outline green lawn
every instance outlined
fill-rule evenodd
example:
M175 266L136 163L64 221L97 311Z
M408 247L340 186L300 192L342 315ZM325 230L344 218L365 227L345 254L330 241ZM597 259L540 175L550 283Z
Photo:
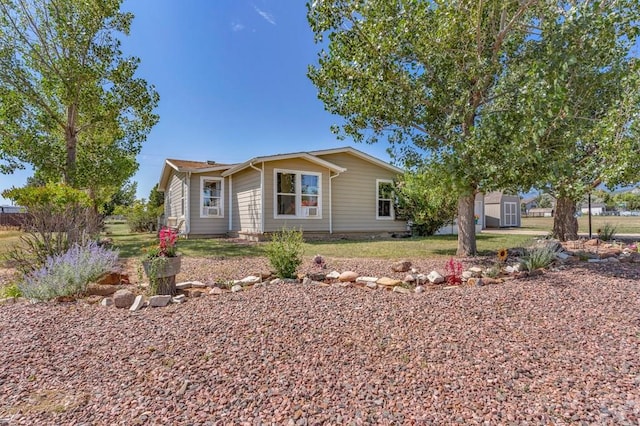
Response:
M422 257L448 257L455 254L457 243L456 236L435 236L429 237L398 239L387 238L351 240L316 240L305 243L304 249L306 257L321 254L326 257L344 258L363 257L394 259ZM209 257L260 256L264 255L264 248L266 243L242 243L212 238L214 239L180 239L178 243L179 251L187 256L200 257ZM142 248L153 244L155 240L155 233L131 234L126 225L121 224L107 225L108 236L112 238L122 257L134 257L142 255ZM477 240L479 254L488 254L496 252L500 247L507 247L526 246L531 240L531 236L521 235L478 235Z
M640 217L608 216L592 216L592 232L595 236L598 228L603 228L606 223L616 226L616 232L620 234L640 234ZM553 226L553 218L543 218L539 217L531 218L522 217L522 229L537 230L547 233L552 231ZM579 229L579 233L588 233L588 216L582 216L578 219Z
M8 230L4 229L0 231L0 257L1 257L8 252L14 248L20 241L20 237L22 234L22 232L18 230Z

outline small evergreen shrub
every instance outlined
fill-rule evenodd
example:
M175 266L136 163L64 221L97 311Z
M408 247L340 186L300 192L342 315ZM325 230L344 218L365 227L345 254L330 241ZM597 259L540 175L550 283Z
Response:
M59 296L68 296L83 293L88 283L96 279L102 274L111 270L116 266L118 258L118 252L99 247L94 241L83 245L75 244L65 253L47 258L44 266L25 275L18 287L24 297L41 300L49 300Z
M281 231L275 232L272 236L271 242L266 246L266 253L272 267L279 278L295 278L297 269L302 262L303 248L303 235L301 230L289 229L283 227Z
M529 272L533 271L537 269L546 268L555 260L555 251L551 247L547 246L542 246L529 249L526 255L522 258L520 263L523 268Z

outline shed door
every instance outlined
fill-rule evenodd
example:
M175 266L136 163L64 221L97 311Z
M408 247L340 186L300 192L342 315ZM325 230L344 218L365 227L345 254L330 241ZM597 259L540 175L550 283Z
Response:
M504 226L510 227L514 227L518 225L517 222L517 203L513 202L504 202Z

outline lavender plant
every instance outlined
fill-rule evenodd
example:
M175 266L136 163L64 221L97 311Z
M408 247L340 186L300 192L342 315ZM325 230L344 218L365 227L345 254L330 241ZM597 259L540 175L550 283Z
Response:
M60 296L65 296L83 293L88 283L96 279L102 274L111 270L116 266L118 258L118 252L103 248L92 241L85 244L75 244L63 254L48 257L44 266L25 275L23 280L18 286L24 297L41 300L48 300Z

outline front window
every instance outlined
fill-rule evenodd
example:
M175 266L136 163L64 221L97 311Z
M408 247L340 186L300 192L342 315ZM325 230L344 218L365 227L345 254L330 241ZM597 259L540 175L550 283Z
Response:
M393 182L389 180L376 180L377 188L377 219L393 219L393 203L392 205L394 189Z
M276 195L275 206L275 217L281 217L312 218L320 218L321 194L321 174L306 172L275 170L275 177Z
M200 199L201 212L200 216L203 218L208 217L224 217L223 204L224 197L223 194L223 179L217 178L201 177L201 201Z

